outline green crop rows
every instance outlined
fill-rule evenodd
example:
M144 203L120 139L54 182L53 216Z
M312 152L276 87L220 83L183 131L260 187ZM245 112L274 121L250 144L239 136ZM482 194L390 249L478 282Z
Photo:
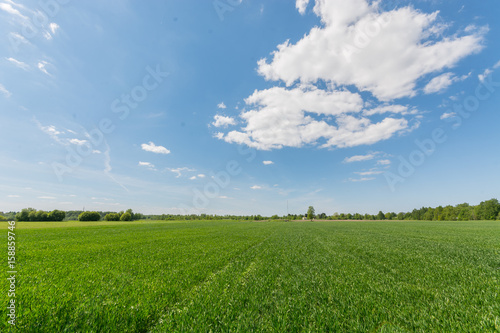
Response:
M17 243L18 278L16 287L17 325L13 332L341 332L500 332L500 222L214 222L206 222L163 222L91 225L71 227L71 223L54 228L49 224L34 229L19 223ZM6 318L7 295L2 291L1 332L11 331ZM5 268L1 274L3 286L7 287Z

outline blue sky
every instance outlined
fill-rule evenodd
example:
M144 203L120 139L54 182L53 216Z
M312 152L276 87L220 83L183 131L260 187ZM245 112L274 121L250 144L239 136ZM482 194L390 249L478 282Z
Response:
M76 210L80 209L117 211L130 208L141 213L286 214L287 200L290 213L301 214L312 204L318 213L351 212L406 211L417 207L478 202L499 196L500 88L500 4L496 1L399 1L335 0L259 1L255 0L114 2L53 0L40 1L0 0L0 151L0 210L7 211L24 208Z

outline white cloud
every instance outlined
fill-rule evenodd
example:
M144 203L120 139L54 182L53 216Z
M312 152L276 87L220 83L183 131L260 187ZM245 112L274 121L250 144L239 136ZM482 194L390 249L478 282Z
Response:
M212 124L213 126L218 127L226 127L230 125L236 125L236 120L235 122L234 118L229 117L220 115L215 115L214 118L215 121Z
M258 73L267 80L285 83L286 87L275 87L255 92L244 101L249 107L239 115L243 124L241 128L226 133L218 132L214 136L229 143L244 144L250 147L263 150L280 149L284 147L302 147L306 145L341 148L372 144L418 128L418 110L413 107L394 104L395 99L414 96L425 88L419 87L422 78L450 68L466 57L483 49L484 36L489 28L470 26L447 37L444 32L451 26L438 17L439 12L425 13L410 6L385 11L379 8L380 1L357 0L315 0L314 13L321 18L322 25L314 27L300 40L294 44L287 41L278 46L269 59L258 60ZM428 93L440 91L453 82L465 79L448 73L430 82L425 89ZM310 1L296 0L296 8L303 15ZM376 100L367 95L365 102L360 92L370 92Z
M217 198L222 199L229 199L229 197L225 196L220 196Z
M39 196L36 198L50 200L56 199L55 197L49 196Z
M145 144L145 143L141 145L141 148L146 151L155 153L160 154L170 154L170 150L162 146L157 146L152 142L147 143L149 144Z
M255 186L249 187L254 190L259 190L263 188L264 187L257 185L253 185Z
M263 164L266 165L271 165L275 163L272 161L263 161Z
M197 177L201 178L205 178L206 177L205 174L198 174Z
M11 57L5 59L7 59L7 60L19 68L23 69L24 70L29 70L30 66L27 64L23 62L17 60Z
M195 176L193 176L188 179L193 180L197 179L197 177Z
M74 138L75 139L70 139L69 142L76 145L83 145L87 143L89 141L85 140L81 140Z
M488 68L489 69L484 69L486 70L482 73L484 74L479 74L478 77L481 82L484 82L486 77L487 77L493 72L492 70Z
M369 176L381 174L383 173L383 171L371 170L370 171L362 172L354 172L354 173L359 175L362 176Z
M427 94L443 92L445 90L452 84L459 81L462 81L469 77L469 75L465 75L461 77L457 77L452 73L445 73L433 78L424 88L424 93Z
M216 106L220 109L226 109L227 108L225 104L223 103L225 102L222 102L220 103Z
M409 6L383 12L378 6L380 1L354 0L349 1L339 0L317 0L313 11L322 19L323 27L315 27L296 44L291 44L287 41L279 46L272 56L272 60L261 59L258 64L258 72L268 80L281 80L289 86L297 82L312 83L320 80L340 86L355 85L360 91L369 91L380 100L391 100L397 98L415 96L417 81L424 76L453 66L465 57L482 50L484 37L488 27L478 28L470 25L465 32L442 37L444 25L438 17L438 12L426 14ZM372 37L362 44L360 35L367 30Z
M440 118L442 120L456 116L456 113L455 112L451 112L449 113L443 113Z
M484 82L486 78L487 77L492 74L494 69L496 69L500 67L500 61L497 62L497 63L490 68L485 69L483 73L478 75L480 82Z
M389 138L396 133L408 127L408 123L406 119L387 118L378 123L373 123L366 117L355 117L345 113L353 113L361 111L363 107L363 102L360 95L346 91L322 90L312 86L302 85L293 89L278 87L260 91L255 91L253 95L246 99L247 104L252 105L256 108L243 113L239 116L247 123L240 131L232 131L224 135L217 134L217 137L229 143L245 144L251 147L264 150L277 149L284 147L301 147L306 144L317 144L323 140L327 140L320 147L350 147L365 144L371 144ZM318 120L307 112L323 118ZM334 116L337 124L331 124Z
M50 76L51 74L47 71L46 67L49 63L45 61L40 61L37 66L39 70L46 74Z
M170 168L166 169L176 174L176 178L180 178L182 176L182 172L186 171L189 172L196 171L195 169L191 169L186 167L182 167L182 168Z
M93 150L92 153L95 154L101 154L102 152L98 150Z
M2 93L5 97L10 98L8 97L12 96L12 93L7 90L1 83L0 85L0 93Z
M148 168L152 170L155 170L155 165L149 162L145 162L139 161L138 164L139 166L143 166Z
M53 35L54 34L55 34L58 29L60 28L58 24L57 23L53 23L53 22L49 24L49 28Z
M296 7L300 14L304 15L308 4L309 2L309 0L297 0L296 3Z
M346 163L350 163L357 162L366 161L374 159L377 155L377 153L369 153L371 154L363 155L358 155L350 157L346 157L343 162Z
M25 16L20 13L17 9L13 8L11 4L5 3L0 3L0 9L10 14L18 17L22 19L27 21L28 19L29 18Z
M377 165L390 165L391 163L391 161L387 159L383 159L385 160L379 160L377 161Z
M349 178L349 181L352 182L364 182L369 181L377 179L373 177L362 177L364 178L352 179L354 178Z
M7 197L12 198L19 198L22 196L16 195L7 195Z

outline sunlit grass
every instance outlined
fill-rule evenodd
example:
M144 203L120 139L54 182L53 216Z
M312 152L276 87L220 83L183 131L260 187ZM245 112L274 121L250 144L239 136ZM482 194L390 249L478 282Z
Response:
M428 332L433 331L492 332L500 330L500 223L496 222L229 222L159 222L68 222L53 228L54 223L46 223L44 228L26 221L18 230L18 332L138 332L263 331ZM1 332L8 328L5 319L0 325ZM0 313L5 317L5 299Z

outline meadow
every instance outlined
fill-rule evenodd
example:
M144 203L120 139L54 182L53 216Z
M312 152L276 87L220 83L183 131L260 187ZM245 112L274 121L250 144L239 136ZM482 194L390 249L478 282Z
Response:
M14 330L6 320L7 294L2 292L0 332L335 332L500 332L500 222L451 222L358 222L352 221L278 222L203 221L187 222L142 221L138 222L17 222L17 279L16 288L17 324ZM1 272L2 284L7 288L7 268ZM7 223L1 224L6 245Z

